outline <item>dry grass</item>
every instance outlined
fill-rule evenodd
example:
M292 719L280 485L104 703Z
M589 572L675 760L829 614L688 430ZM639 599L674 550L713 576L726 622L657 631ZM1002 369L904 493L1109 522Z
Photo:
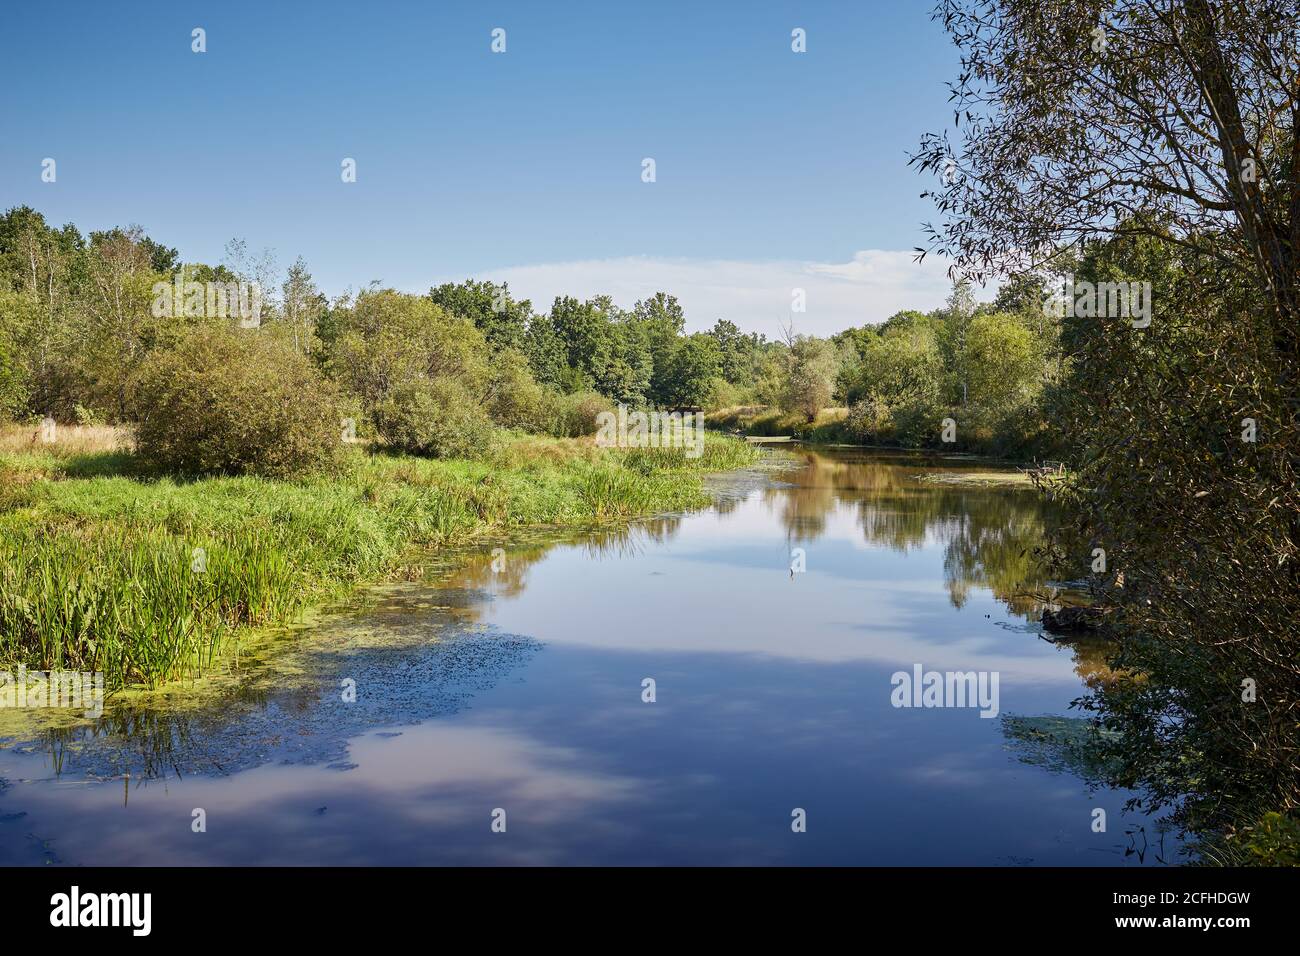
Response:
M1018 471L962 471L932 473L921 476L921 480L937 484L985 487L1032 487L1033 483L1029 475Z
M113 426L89 426L59 425L55 426L53 442L44 440L40 425L0 425L0 454L17 454L32 452L62 456L128 450L131 444L131 435L129 430Z
M557 465L578 459L597 462L606 452L596 445L594 435L580 438L556 438L527 435L521 435L514 438L497 456L513 467L525 466L529 464L548 465Z

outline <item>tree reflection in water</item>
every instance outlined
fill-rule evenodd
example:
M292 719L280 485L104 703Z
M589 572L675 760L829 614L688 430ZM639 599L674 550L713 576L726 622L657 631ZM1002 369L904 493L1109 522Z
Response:
M866 543L905 553L937 540L945 546L945 581L953 607L963 607L972 588L987 588L1016 615L1037 621L1044 604L1036 591L1043 583L1043 573L1034 553L1044 539L1049 513L1045 504L1032 489L971 486L924 480L930 474L971 470L972 461L934 456L839 453L833 457L806 449L798 454L807 466L784 476L791 487L765 489L764 499L778 511L792 545L814 541L826 531L828 516L837 507L854 508Z
M359 606L285 639L276 652L215 694L208 706L175 708L157 703L113 707L94 726L45 731L44 743L58 773L70 762L92 776L130 774L136 779L200 772L231 772L257 763L280 746L288 724L320 742L290 759L335 760L347 735L396 718L387 708L339 723L336 716L321 717L326 703L337 695L327 677L356 670L353 658L400 661L441 639L440 657L424 660L418 686L398 708L402 718L422 719L454 711L463 697L453 686L465 659L487 687L528 653L523 638L480 636L481 651L461 651L451 635L471 633L480 623L484 601L520 595L528 586L529 570L559 545L578 546L590 559L632 557L679 534L683 516L662 516L625 525L565 534L541 531L499 542L482 542L467 551L411 558L407 582L383 587L363 597ZM866 544L905 553L941 541L945 584L953 607L963 607L973 589L986 588L1016 615L1035 622L1043 604L1034 592L1043 582L1034 552L1045 536L1048 517L1043 503L1032 490L968 486L924 480L928 474L970 472L972 462L932 456L800 450L797 465L755 491L721 496L716 513L725 517L751 492L776 513L791 547L823 537L836 511L851 515ZM1074 646L1076 671L1085 682L1105 678L1104 646Z

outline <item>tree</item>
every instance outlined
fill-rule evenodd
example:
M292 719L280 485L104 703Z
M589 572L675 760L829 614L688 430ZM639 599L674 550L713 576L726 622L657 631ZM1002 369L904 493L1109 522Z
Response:
M632 314L635 322L639 325L652 367L648 389L649 397L655 404L666 404L671 402L672 386L669 381L672 374L673 354L678 347L685 325L684 313L676 298L663 292L657 292L653 297L636 302Z
M968 401L970 371L967 350L967 333L975 312L975 301L968 281L960 278L954 282L944 310L939 343L949 375L950 398L964 406Z
M1031 401L1041 389L1043 367L1041 353L1033 333L1008 312L978 315L970 321L966 339L966 363L970 402L985 411L997 415Z
M472 320L494 349L524 347L532 308L530 300L516 301L510 296L507 283L497 284L493 282L468 279L460 283L445 283L430 290L429 298L452 314Z
M734 323L724 319L718 319L708 333L718 344L720 357L720 374L731 385L750 386L755 383L766 339L758 333L742 333Z
M791 340L782 406L785 410L801 414L810 422L814 421L821 410L830 403L838 368L838 357L835 347L827 340L799 334Z
M414 296L390 290L362 291L350 305L335 307L331 316L331 345L326 365L333 377L371 413L398 385L418 379L455 378L469 394L482 398L490 378L487 342L469 319L453 316L424 296Z
M652 373L652 362L642 330L636 322L610 320L610 313L614 308L609 298L601 296L582 302L572 297L556 297L551 312L551 325L563 344L570 373L564 385L567 392L593 388L611 399L629 404L640 404L645 400Z
M156 318L152 313L155 283L165 278L151 269L157 246L146 244L143 230L134 225L126 230L118 229L91 233L85 259L88 282L87 294L79 299L89 313L90 322L80 349L80 359L93 403L113 412L118 420L127 420L130 383L148 353Z
M79 289L84 283L84 239L72 224L56 229L48 226L43 216L29 207L13 207L0 218L0 283L17 295L0 298L0 325L4 328L25 385L25 401L14 413L33 412L71 418L79 387L78 347L84 343L84 316L72 306Z
M311 352L319 318L326 306L325 296L319 292L303 258L299 256L289 268L284 282L281 288L282 296L283 319L290 328L294 345L299 351Z
M681 407L703 406L707 402L721 368L721 351L716 340L708 334L698 333L682 339L667 361L669 365L661 379L663 390L663 403L670 406Z
M1118 735L1112 754L1125 785L1142 787L1149 807L1174 804L1182 821L1197 827L1247 826L1260 809L1300 804L1299 664L1293 650L1300 605L1300 287L1300 148L1294 127L1300 112L1300 4L1293 0L1128 0L1041 2L1034 0L940 0L937 13L962 51L962 71L953 88L960 142L929 135L912 161L925 171L950 170L933 194L941 219L930 231L929 249L953 258L955 275L970 277L1072 267L1078 280L1151 283L1152 323L1142 330L1111 314L1067 315L1063 321L1064 379L1051 395L1056 416L1076 445L1067 452L1076 476L1060 493L1070 517L1055 541L1062 568L1074 572L1095 546L1104 549L1109 570L1094 576L1094 590L1125 636L1116 665L1144 675L1102 686L1086 704ZM1268 690L1243 707L1242 678Z
M866 400L890 410L910 405L937 406L940 402L944 368L935 333L925 316L918 313L901 313L884 325L885 331L867 344L858 367L858 379L849 390L855 401Z
M25 369L19 361L14 336L18 323L14 321L12 329L8 317L16 307L21 307L20 295L0 288L0 420L17 415L26 404L27 386Z
M1300 210L1300 149L1293 126L1300 109L1300 61L1295 23L1300 16L1297 0L1262 0L1217 4L1209 0L1067 0L1049 6L1032 0L940 0L936 12L963 53L963 71L953 90L961 142L956 152L945 135L927 135L911 161L922 170L947 173L933 196L944 219L930 229L930 249L955 259L957 273L972 278L1019 272L1063 247L1115 235L1158 235L1249 279L1268 305L1274 347L1290 366L1279 370L1286 388L1294 390L1300 351L1300 290L1294 229Z
M541 384L558 389L562 388L568 371L566 346L549 315L535 315L530 318L525 339L524 350L534 377Z

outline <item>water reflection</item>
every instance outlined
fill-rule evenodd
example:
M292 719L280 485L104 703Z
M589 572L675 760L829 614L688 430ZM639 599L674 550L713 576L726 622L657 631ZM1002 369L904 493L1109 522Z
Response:
M763 497L776 508L792 544L814 541L825 533L828 515L837 508L852 507L865 542L904 553L940 542L944 548L944 576L953 606L963 607L972 588L987 588L1018 615L1037 621L1043 604L1032 592L1043 578L1033 552L1044 539L1046 512L1042 503L1029 489L969 487L928 480L932 476L970 471L969 461L936 457L847 454L835 457L807 450L800 455L807 466L792 474L789 488L767 490Z
M890 673L904 667L995 670L1002 674L1002 711L1061 718L1085 681L1105 679L1102 648L1048 645L1031 622L1037 578L1031 555L1048 519L1031 493L926 481L933 473L969 471L969 463L910 457L804 452L772 481L747 474L726 479L714 510L566 537L484 543L472 553L440 558L429 578L378 588L362 605L285 636L274 657L228 686L161 705L111 708L97 724L0 742L0 863L1041 863L1108 865L1153 862L1152 853L1134 851L1120 826L1111 837L1090 832L1091 809L1101 805L1119 820L1126 794L1088 786L1093 767L1038 757L1044 737L1031 725L1002 725L962 709L898 710L889 703ZM496 806L509 811L509 838L491 835L488 817ZM810 831L793 838L788 816L795 805L809 810ZM188 830L195 805L215 822L202 840ZM789 551L807 550L808 572L789 575ZM656 703L641 700L641 681L651 675L658 684ZM355 681L356 703L341 700L342 681Z

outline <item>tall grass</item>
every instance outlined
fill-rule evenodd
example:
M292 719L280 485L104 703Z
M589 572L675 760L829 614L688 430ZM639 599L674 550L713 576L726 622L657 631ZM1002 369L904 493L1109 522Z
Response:
M113 426L89 426L57 425L53 433L53 441L46 440L39 425L28 426L12 424L0 426L0 454L30 453L35 452L53 456L64 456L126 450L130 445L130 433L125 429Z
M758 453L744 444L711 436L697 460L671 450L596 449L589 440L516 439L491 461L438 461L396 456L358 454L341 475L289 482L246 477L183 482L137 479L130 453L110 450L52 455L45 449L0 456L0 666L103 671L107 685L151 684L200 674L228 650L238 628L283 623L309 606L341 595L358 583L380 577L410 545L447 545L528 526L584 524L706 504L702 473L747 465Z

